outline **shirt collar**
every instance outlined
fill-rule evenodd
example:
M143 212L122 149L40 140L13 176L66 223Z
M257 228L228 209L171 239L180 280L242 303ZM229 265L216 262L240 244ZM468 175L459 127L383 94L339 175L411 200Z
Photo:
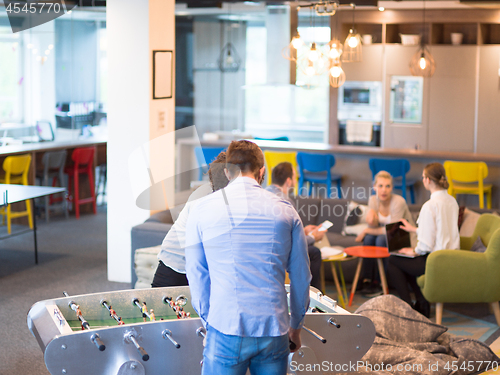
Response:
M435 191L435 192L431 194L431 198L436 197L437 197L443 194L447 194L447 190L446 189L442 189L442 190Z
M238 184L242 183L248 185L253 185L259 187L261 187L257 182L255 179L248 177L244 176L240 176L230 182L230 184Z

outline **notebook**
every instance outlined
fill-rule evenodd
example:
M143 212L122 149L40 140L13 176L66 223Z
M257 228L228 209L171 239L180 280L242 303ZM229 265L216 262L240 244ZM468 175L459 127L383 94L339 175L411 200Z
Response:
M401 254L397 251L406 247L411 247L410 233L399 227L404 224L400 221L399 222L391 223L386 225L386 237L388 250L391 255L395 255L400 256L413 258L417 255L413 255Z

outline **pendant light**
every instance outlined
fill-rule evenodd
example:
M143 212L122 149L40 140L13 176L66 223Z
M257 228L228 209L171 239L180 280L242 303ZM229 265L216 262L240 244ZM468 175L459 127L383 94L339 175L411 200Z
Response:
M228 34L228 42L224 46L221 51L219 56L218 63L219 70L224 73L225 72L237 72L241 65L241 59L238 54L235 47L231 42L231 38L233 23L231 20L231 9L229 5L227 20L229 19L226 26L222 20L222 27L223 29L227 26ZM239 28L239 23L235 25Z
M281 53L283 58L284 58L291 61L297 61L298 50L304 45L304 42L300 35L298 31L297 31L295 36L294 36L289 44L283 48Z
M432 77L435 71L436 65L434 60L429 50L425 45L425 29L426 31L425 22L425 0L424 0L423 5L423 35L421 39L420 46L419 50L415 53L410 62L410 71L413 76Z
M337 24L337 18L335 18L333 23L332 40L328 44L330 49L328 54L330 65L328 73L330 86L337 88L341 86L345 83L346 77L345 73L341 66L341 58L343 51L343 45L337 38L338 27Z
M357 32L355 28L355 3L350 4L353 9L353 22L352 27L349 31L349 33L344 43L343 55L342 60L344 62L358 62L362 61L362 56L361 37Z

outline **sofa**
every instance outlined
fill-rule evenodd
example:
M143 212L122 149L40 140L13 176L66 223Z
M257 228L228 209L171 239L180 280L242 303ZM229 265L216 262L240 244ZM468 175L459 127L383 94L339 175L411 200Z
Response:
M291 199L304 225L318 225L327 220L332 222L333 226L329 228L326 234L331 246L337 246L346 247L359 245L355 240L357 232L363 228L363 217L359 218L361 222L352 226L347 225L346 220L356 207L366 208L365 204L343 199L337 199L299 197ZM159 248L165 236L173 224L172 215L168 209L154 214L143 223L133 227L131 233L131 244L132 248L131 257L131 273L132 287L148 287L158 263L156 256L159 252ZM471 236L481 213L493 211L484 209L476 209L470 210L461 208L461 236ZM352 280L354 275L357 262L354 260L343 262L343 270L346 281ZM410 211L416 221L421 207L420 205L409 205ZM325 279L334 280L329 267L325 267ZM176 207L178 213L182 207ZM141 283L140 279L147 280ZM138 279L138 274L142 277Z
M142 283L141 279L149 279L156 269L158 261L156 257L163 239L173 224L172 215L168 209L154 214L143 223L133 227L131 233L132 256L131 261L132 267L131 271L132 287L148 287L147 283ZM359 245L355 240L355 235L345 235L345 221L352 208L359 205L345 199L335 199L299 197L292 200L304 226L311 224L318 225L327 220L333 223L326 234L331 245L345 247ZM343 262L344 274L349 281L354 274L355 262ZM332 279L330 268L325 266L325 279ZM180 207L176 207L177 212Z
M482 214L478 221L472 235L460 238L460 250L443 250L432 253L428 256L425 274L419 277L417 281L426 299L430 302L436 302L436 323L441 324L443 309L443 303L488 303L493 311L498 325L500 325L500 309L499 305L500 295L500 216L491 214Z

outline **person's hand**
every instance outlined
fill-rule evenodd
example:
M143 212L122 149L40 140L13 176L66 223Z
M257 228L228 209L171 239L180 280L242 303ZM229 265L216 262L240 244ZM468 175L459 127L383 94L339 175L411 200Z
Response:
M290 342L291 341L294 345L295 343L295 347L290 349L290 352L294 352L301 348L301 341L300 334L301 330L300 328L298 329L289 328L288 334Z
M319 227L317 227L317 228L310 232L309 234L313 236L315 240L315 242L320 241L324 236L326 232L327 231L318 231Z
M407 247L399 250L398 253L406 255L412 255L412 256L416 255L413 248L409 247Z
M362 242L364 239L366 235L366 231L364 230L363 229L357 237L356 237L355 241L358 242Z
M403 224L403 225L399 227L401 228L408 232L416 232L417 230L417 228L409 223L406 219L402 218L401 221Z
M314 225L308 225L304 227L304 231L306 235L309 235L310 233L318 228L318 226Z

